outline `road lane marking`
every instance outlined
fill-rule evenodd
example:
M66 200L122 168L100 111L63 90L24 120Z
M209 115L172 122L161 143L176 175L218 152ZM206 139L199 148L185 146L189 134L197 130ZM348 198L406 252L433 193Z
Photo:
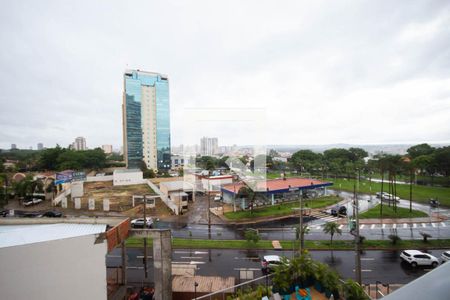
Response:
M202 251L174 251L174 253L183 254L187 254L192 253L196 255L201 254L208 254L208 252Z
M361 260L368 261L372 261L376 259L374 258L361 258Z
M206 264L206 262L198 261L181 262L177 262L173 261L172 264L188 264L192 265L197 264Z
M254 268L235 268L233 269L239 271L243 270L247 271L245 270L252 271L259 271L262 269Z
M436 227L436 224L435 223L431 223L432 227Z
M361 224L363 225L360 225L360 229L363 229L365 226L365 224Z
M405 222L403 225L403 228L407 228L407 224Z
M360 271L365 272L372 272L372 270L370 269L363 269ZM355 269L353 269L353 272L355 272Z
M370 228L370 229L374 229L375 228L375 224L372 224Z
M342 229L343 227L343 225L342 224L337 228Z
M426 224L424 223L422 223L422 227L425 228L426 226Z
M321 229L321 225L317 225L319 226L316 226L316 229Z
M397 225L395 222L392 226L393 229L396 229Z
M446 227L446 224L443 222L441 222L441 225L444 227Z

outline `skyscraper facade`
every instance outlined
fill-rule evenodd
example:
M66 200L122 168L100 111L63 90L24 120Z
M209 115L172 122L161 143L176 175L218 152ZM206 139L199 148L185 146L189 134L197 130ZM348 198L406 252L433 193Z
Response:
M202 137L200 143L200 151L201 155L208 156L218 154L218 138L214 137L212 138L206 137Z
M170 122L169 87L168 77L162 74L137 70L126 70L124 74L123 113L123 120L124 158L128 168L139 168L143 160L148 168L156 170L163 169L169 169L171 165Z
M72 145L72 147L74 150L81 151L87 150L86 141L87 140L83 137L77 137Z

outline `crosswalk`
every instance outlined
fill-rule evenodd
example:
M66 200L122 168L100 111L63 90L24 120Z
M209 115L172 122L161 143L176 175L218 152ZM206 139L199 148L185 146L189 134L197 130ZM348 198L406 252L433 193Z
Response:
M379 224L360 224L359 229L364 230L397 229L430 229L445 228L450 225L443 222L434 222L432 223L413 223L385 224L387 223ZM322 230L325 223L315 224L311 224L307 227L310 229ZM337 227L340 229L346 228L348 224L341 224Z
M331 215L320 212L313 212L311 215L311 217L313 217L317 219L316 221L321 221L326 223L327 222L335 222L340 219L339 217L335 216L331 216Z

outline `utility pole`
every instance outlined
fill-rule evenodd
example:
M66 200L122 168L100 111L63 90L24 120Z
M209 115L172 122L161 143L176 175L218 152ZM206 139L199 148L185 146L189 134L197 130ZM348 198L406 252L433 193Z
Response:
M300 203L300 207L299 212L300 210L299 223L299 234L300 242L299 249L300 255L302 254L304 246L303 231L303 199L301 189L299 195L300 195L299 199Z
M208 196L207 198L208 202L208 238L211 239L211 223L210 206L210 171L208 171L208 192L207 190Z
M356 223L355 234L355 271L356 283L357 281L360 285L361 283L361 268L360 247L360 243L359 222L359 205L357 197L356 184L354 186L354 211Z
M144 269L144 276L146 282L148 278L147 257L147 239L148 238L144 237L144 255L143 259ZM144 223L144 229L147 229L146 209L146 199L144 194L143 199L144 205L143 209Z

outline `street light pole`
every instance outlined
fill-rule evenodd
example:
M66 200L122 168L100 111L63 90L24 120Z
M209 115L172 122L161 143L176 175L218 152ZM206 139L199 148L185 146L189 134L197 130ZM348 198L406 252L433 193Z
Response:
M357 197L356 184L354 186L354 210L356 223L355 234L355 267L356 283L357 281L360 285L361 283L361 268L360 247L360 242L359 221L359 205Z
M303 238L303 204L301 190L300 191L300 195L299 199L300 203L300 207L299 226L299 235L300 241L299 250L301 256L304 247Z
M211 239L211 223L210 206L210 171L208 171L208 199L207 197L208 203L208 238Z

